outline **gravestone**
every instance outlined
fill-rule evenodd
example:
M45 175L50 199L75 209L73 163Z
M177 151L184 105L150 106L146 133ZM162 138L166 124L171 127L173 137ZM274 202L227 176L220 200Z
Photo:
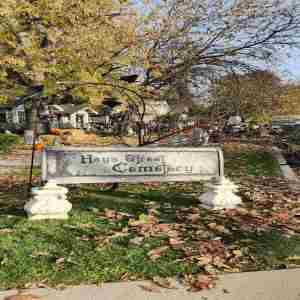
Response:
M24 143L27 145L32 145L34 141L34 131L32 130L25 130L24 133Z
M192 141L194 145L207 145L209 140L209 135L206 130L202 129L203 128L199 128L195 127L197 128L193 128L192 135Z
M242 122L242 118L239 116L232 116L228 119L227 124L232 126L236 125L240 125Z
M147 182L177 182L210 181L209 190L199 198L205 208L215 209L232 208L242 201L234 194L237 187L224 177L224 163L221 149L211 147L185 148L149 148L131 148L122 146L117 148L92 148L58 147L46 148L43 154L42 171L42 180L48 183L42 188L33 190L33 198L25 205L25 209L31 219L56 218L67 218L72 205L67 201L67 188L56 186L59 184L108 183L126 182L130 183Z

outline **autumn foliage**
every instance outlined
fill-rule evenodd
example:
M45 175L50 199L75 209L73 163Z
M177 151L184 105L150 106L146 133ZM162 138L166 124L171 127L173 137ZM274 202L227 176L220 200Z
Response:
M44 150L44 144L40 143L36 143L35 146L35 150L38 152L40 152Z
M52 128L51 130L50 128L50 133L54 135L60 135L61 132L60 129L56 128Z

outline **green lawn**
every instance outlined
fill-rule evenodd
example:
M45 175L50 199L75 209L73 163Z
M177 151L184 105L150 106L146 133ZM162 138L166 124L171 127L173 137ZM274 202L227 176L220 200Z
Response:
M0 154L6 153L13 147L17 145L21 144L21 139L18 135L12 134L0 134Z
M149 185L137 184L133 185L121 184L118 190L114 192L105 187L93 185L70 188L70 199L73 204L73 209L69 221L39 221L31 222L26 219L22 209L25 200L24 184L15 185L10 190L4 184L0 196L0 288L22 288L41 283L53 286L125 280L148 279L158 276L164 277L189 274L206 273L221 273L284 268L300 265L300 240L296 231L291 229L291 223L287 230L284 215L279 214L287 207L286 203L278 201L272 204L269 196L252 200L245 196L244 207L238 210L217 212L208 211L198 207L198 196L204 190L201 183ZM269 155L251 151L245 155L228 156L226 165L230 164L232 168L230 171L233 176L239 174L239 166L243 166L244 176L277 175L277 167ZM297 208L298 203L292 202L290 210ZM252 164L259 166L254 170ZM242 197L246 192L242 190Z
M270 177L275 176L280 176L280 169L278 164L276 160L271 153L263 150L255 152L253 151L245 152L225 153L226 158L225 165L225 172L230 176L246 175L249 176L266 176Z

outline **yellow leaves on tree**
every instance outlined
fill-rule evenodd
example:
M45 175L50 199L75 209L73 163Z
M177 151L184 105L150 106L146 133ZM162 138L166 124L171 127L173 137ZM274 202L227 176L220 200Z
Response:
M125 1L121 2L114 0L92 0L88 1L74 0L40 0L36 1L22 0L8 0L0 4L0 15L1 19L0 30L0 60L1 64L0 71L6 76L0 76L0 87L9 85L13 88L12 83L28 86L39 84L51 85L52 90L55 95L60 88L53 83L70 81L75 82L92 81L101 85L87 88L79 87L81 91L94 98L97 93L101 95L103 91L108 89L106 84L111 82L111 77L118 80L122 70L126 69L131 62L135 47L135 31L136 15L133 9Z
M231 74L222 78L212 87L211 94L212 99L216 113L227 116L237 114L242 116L245 118L251 118L257 120L266 120L270 116L274 114L278 108L281 89L281 79L271 72L267 71L254 71L242 75L236 74Z
M300 112L300 86L296 84L294 85L288 85L284 87L282 94L281 94L279 99L281 100L279 102L280 106L278 112L280 114L299 114Z

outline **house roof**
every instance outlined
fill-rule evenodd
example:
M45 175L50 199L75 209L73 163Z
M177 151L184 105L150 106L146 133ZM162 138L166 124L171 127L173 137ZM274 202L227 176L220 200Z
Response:
M20 99L17 99L14 101L0 104L0 109L8 109L6 110L10 109L10 110L14 108L24 104L24 102L19 100Z
M86 108L89 108L87 104L76 105L70 104L66 104L64 105L52 105L52 107L56 107L61 108L62 113L67 114L71 114L76 113L76 112Z
M6 110L11 109L15 106L10 103L6 103L8 104L0 104L0 110Z
M122 104L122 102L118 101L116 100L118 99L112 98L107 98L101 103L110 107L113 108L116 106L118 106Z
M67 105L61 105L62 109L63 107L64 112L68 114L72 114L83 109L88 108L88 105L87 104L77 105L73 105L69 104Z

